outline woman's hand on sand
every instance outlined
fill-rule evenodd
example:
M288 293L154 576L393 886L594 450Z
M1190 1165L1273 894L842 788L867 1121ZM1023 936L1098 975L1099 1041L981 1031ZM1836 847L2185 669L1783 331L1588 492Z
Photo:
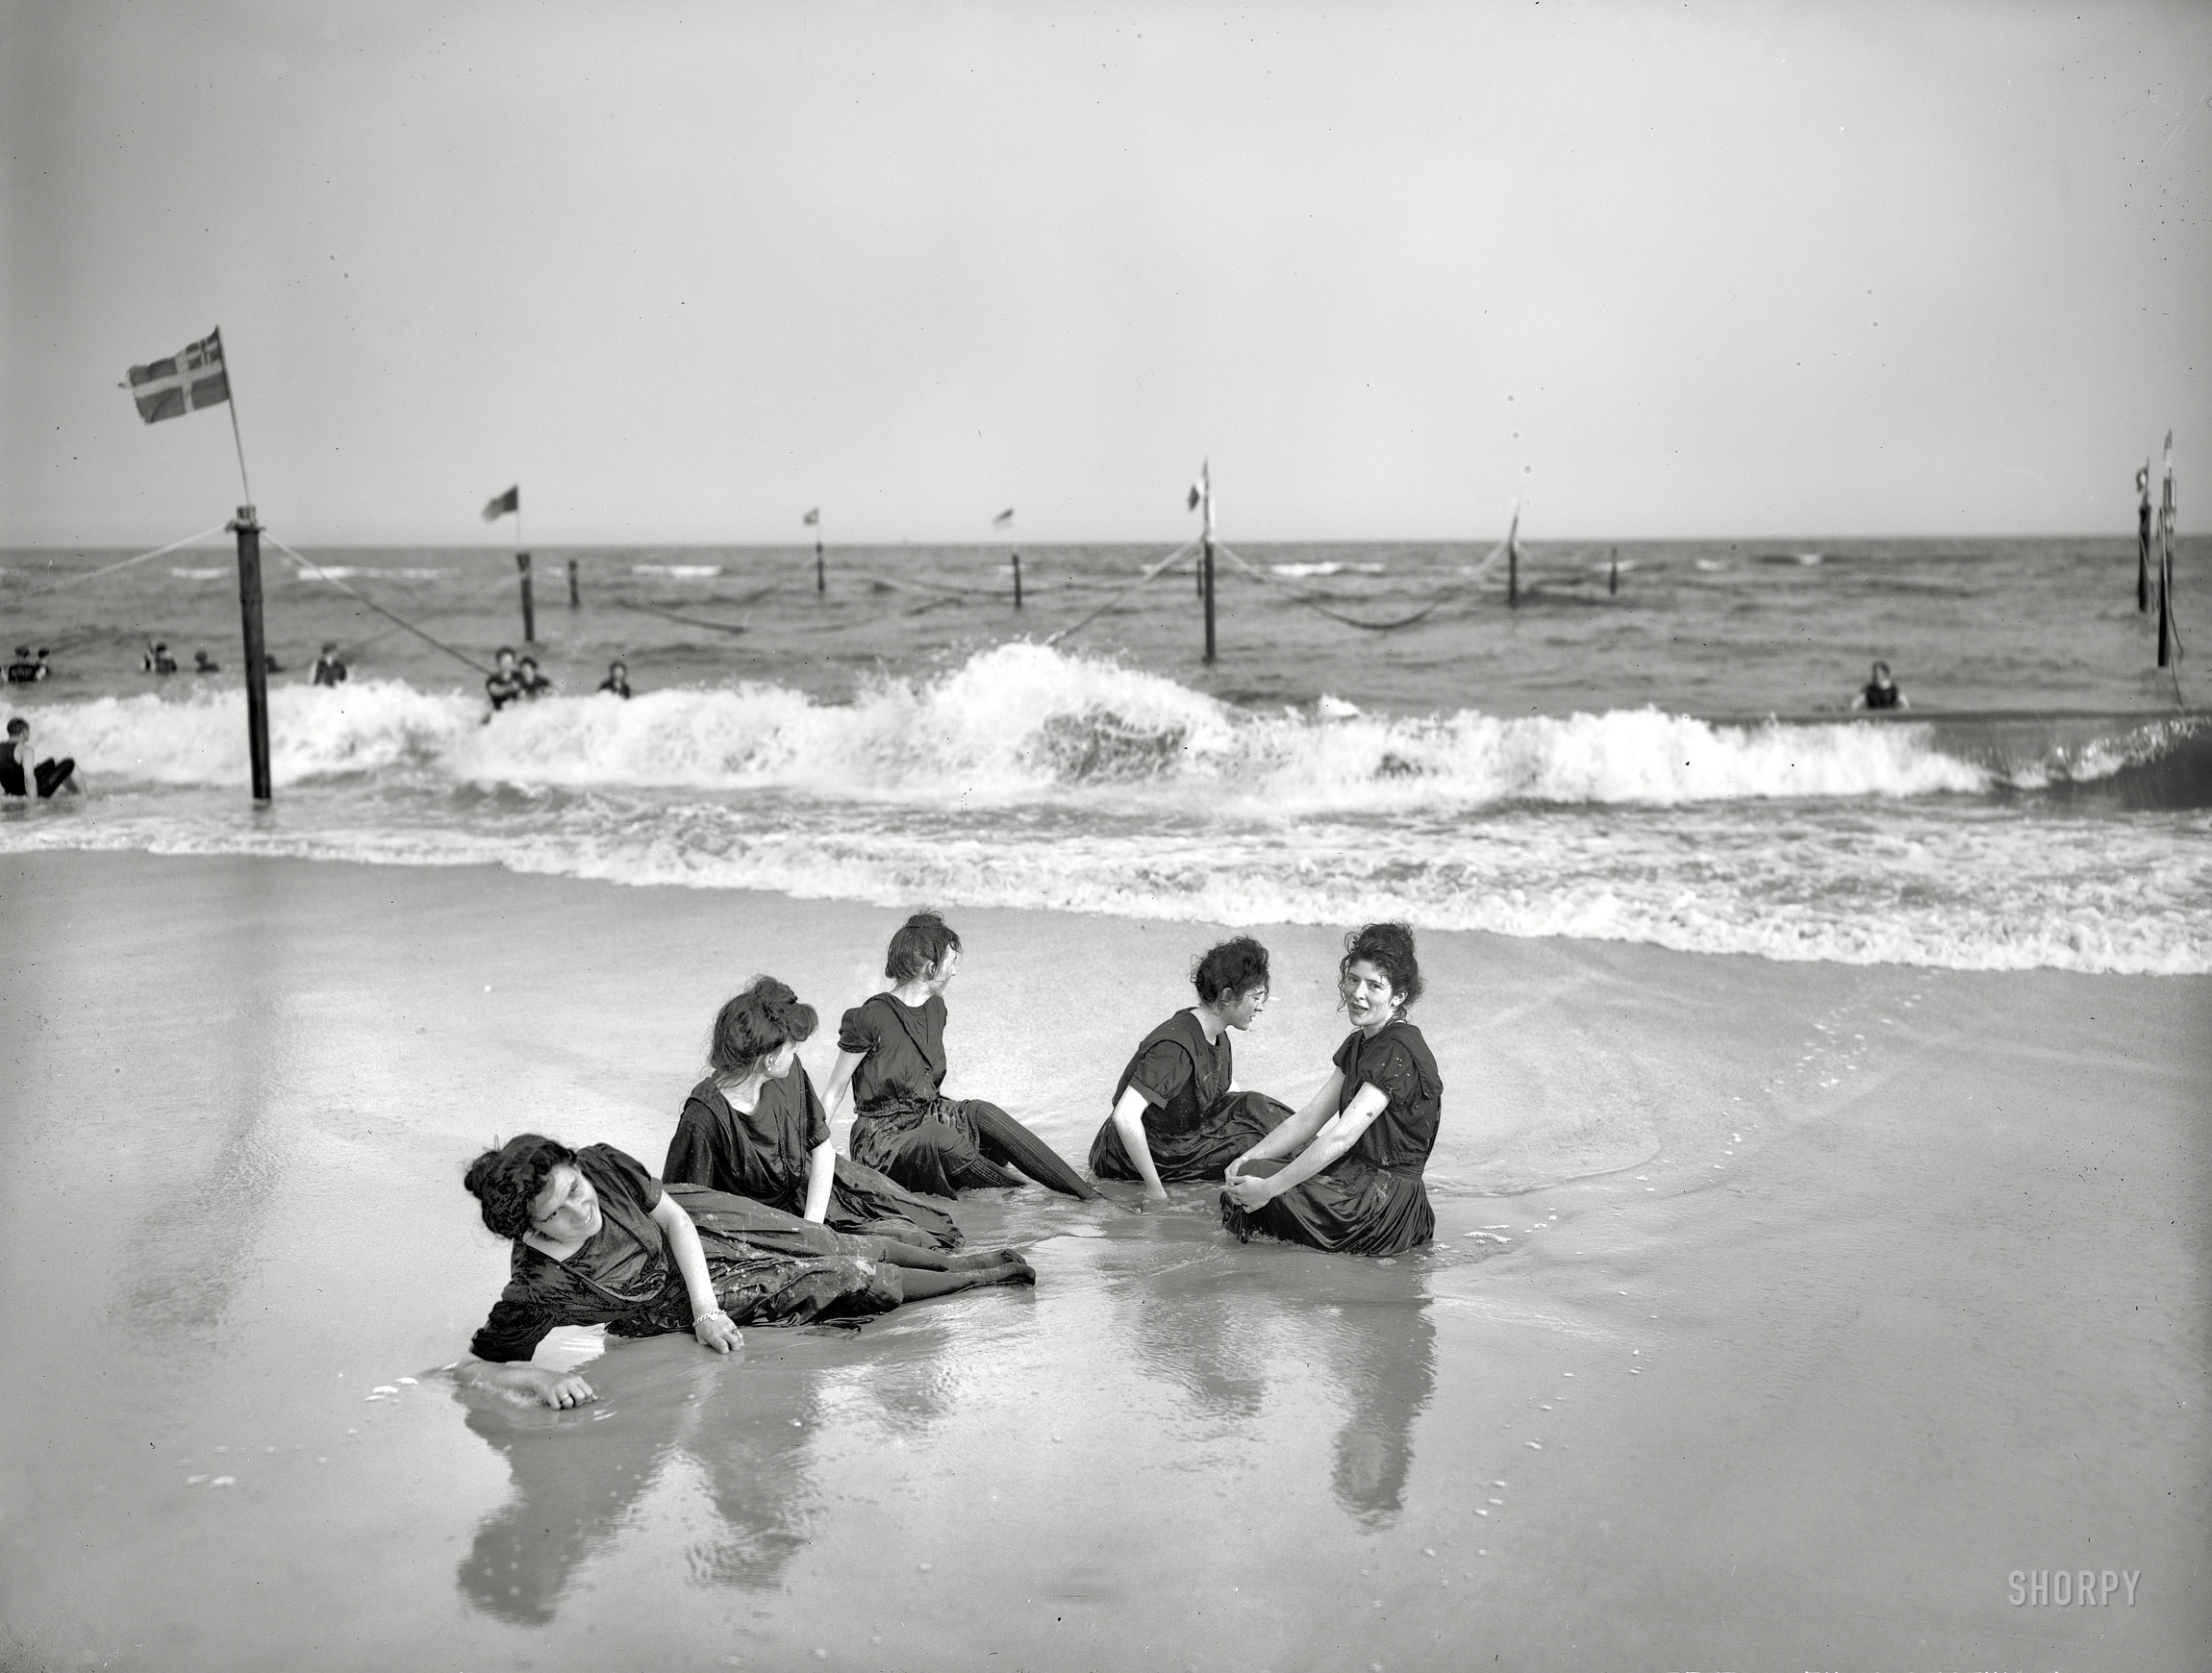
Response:
M726 1354L742 1346L742 1334L726 1312L716 1311L698 1316L694 1323L694 1336L701 1345L716 1352Z
M572 1372L565 1373L545 1371L540 1386L540 1395L545 1405L557 1409L566 1409L598 1399L594 1391L583 1377Z

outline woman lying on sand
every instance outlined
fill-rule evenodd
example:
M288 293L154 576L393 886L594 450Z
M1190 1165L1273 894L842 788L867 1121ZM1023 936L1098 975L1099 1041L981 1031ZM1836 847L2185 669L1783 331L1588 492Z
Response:
M1251 937L1240 936L1215 946L1199 961L1192 978L1200 1001L1159 1025L1140 1043L1115 1088L1113 1111L1093 1140L1088 1160L1096 1177L1143 1181L1147 1200L1166 1200L1164 1182L1219 1179L1231 1161L1265 1137L1292 1113L1287 1106L1257 1092L1239 1090L1234 1080L1230 1029L1246 1031L1266 1004L1269 988L1267 948Z
M850 1136L851 1156L913 1190L953 1196L961 1188L1012 1186L1018 1183L1010 1167L1055 1190L1083 1200L1099 1193L1043 1142L996 1105L979 1100L948 1100L939 1092L947 1065L943 1040L946 1011L943 995L960 961L959 936L933 912L913 915L889 943L885 974L898 986L843 1013L839 1038L840 1052L829 1085L829 1111L833 1119L850 1087L856 1110Z
M879 1172L835 1153L825 1111L795 1051L817 1029L817 1012L781 981L762 975L721 1007L712 1030L708 1075L691 1091L668 1149L661 1178L751 1198L839 1231L943 1249L958 1248L962 1236L950 1215L909 1192Z
M573 1151L539 1135L523 1135L473 1161L465 1179L490 1231L514 1242L509 1284L457 1368L463 1383L530 1395L559 1409L596 1398L584 1377L526 1363L548 1333L557 1326L605 1324L613 1336L639 1336L691 1331L702 1345L723 1354L740 1344L739 1323L785 1324L886 1311L907 1302L984 1285L1035 1284L1035 1272L1013 1251L949 1257L881 1238L844 1236L744 1198L680 1185L666 1190L634 1159L605 1144Z
M1402 1015L1422 988L1411 930L1401 923L1379 923L1352 934L1340 967L1340 993L1355 1029L1334 1056L1335 1072L1304 1108L1229 1165L1223 1195L1222 1224L1244 1240L1257 1231L1330 1252L1391 1256L1430 1241L1434 1221L1421 1174L1437 1136L1441 1112L1441 1077L1424 1038Z

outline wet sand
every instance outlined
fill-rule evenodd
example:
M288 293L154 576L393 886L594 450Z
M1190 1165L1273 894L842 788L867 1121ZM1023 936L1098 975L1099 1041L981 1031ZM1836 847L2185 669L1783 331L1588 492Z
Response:
M826 1014L802 1061L825 1075L839 1011L869 992L894 912L851 904L305 861L56 854L0 860L1 1343L13 1410L0 1463L0 1664L34 1667L1364 1668L2192 1668L2212 1637L2212 1457L2206 1297L2212 981L1786 965L1614 945L1425 935L1423 1024L1447 1082L1435 1251L1385 1264L1226 1239L1201 1187L1149 1215L1022 1190L965 1200L970 1236L1029 1246L1041 1287L964 1293L848 1332L752 1332L731 1363L675 1338L617 1347L591 1364L601 1403L565 1414L461 1395L435 1374L465 1343L505 1271L457 1181L473 1149L523 1128L619 1144L656 1167L718 1000L759 969L783 975ZM1079 1161L1126 1050L1174 1005L1204 927L963 911L949 1090L995 1097ZM1276 959L1275 1003L1237 1050L1241 1080L1299 1100L1343 1033L1330 995L1334 932L1263 930ZM2037 1604L2086 1569L2103 1603Z

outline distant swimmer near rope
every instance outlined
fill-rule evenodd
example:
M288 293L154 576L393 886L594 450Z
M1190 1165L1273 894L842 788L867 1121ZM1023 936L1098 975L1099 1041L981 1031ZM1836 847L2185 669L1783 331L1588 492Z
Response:
M486 678L485 687L493 712L520 700L525 693L515 662L515 654L511 646L502 645L495 654L495 669Z
M14 648L14 660L7 665L6 680L8 684L34 684L48 678L51 671L47 662L48 651L41 646L34 662L30 646L19 645Z
M1877 661L1873 663L1871 680L1852 700L1850 707L1854 710L1908 710L1911 705L1893 678L1889 665L1885 662Z
M347 665L339 655L338 641L325 641L313 669L313 684L316 687L335 687L345 683L348 677Z
M150 640L142 656L142 672L157 675L169 675L178 672L178 663L170 654L165 642Z
M626 663L619 659L610 663L608 675L597 687L597 692L611 693L622 699L628 699L633 695L629 683Z
M74 775L74 758L64 758L59 762L37 759L29 721L18 715L8 720L5 744L0 744L0 795L30 800L34 785L37 799L47 799L63 791L74 795L83 791Z

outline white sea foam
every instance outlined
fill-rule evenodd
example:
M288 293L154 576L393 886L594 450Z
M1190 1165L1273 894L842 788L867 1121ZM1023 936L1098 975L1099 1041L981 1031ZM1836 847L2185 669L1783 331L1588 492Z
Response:
M190 581L208 581L227 578L235 572L228 565L210 567L170 567L169 574L174 578Z
M717 564L691 564L637 563L631 565L631 574L680 579L707 579L721 576L724 566Z

